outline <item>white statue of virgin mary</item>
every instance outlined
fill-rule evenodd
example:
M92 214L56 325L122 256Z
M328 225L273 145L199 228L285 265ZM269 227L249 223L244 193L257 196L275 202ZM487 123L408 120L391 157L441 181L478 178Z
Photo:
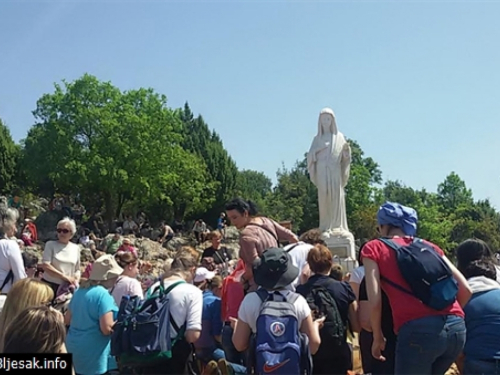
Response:
M345 197L344 189L348 182L350 170L351 154L351 150L349 145L342 134L338 130L336 123L334 112L329 108L324 108L320 113L318 123L318 132L313 141L307 157L307 163L311 181L318 189L319 227L322 232L324 237L328 238L332 234L348 232Z

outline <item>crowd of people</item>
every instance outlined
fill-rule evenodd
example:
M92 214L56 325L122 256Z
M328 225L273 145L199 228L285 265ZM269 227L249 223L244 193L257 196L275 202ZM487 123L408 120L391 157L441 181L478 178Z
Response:
M10 239L18 231L16 210L1 207L0 274L0 351L4 353L72 353L75 375L129 374L330 374L346 375L353 372L353 345L359 342L364 374L444 374L454 362L463 375L500 374L500 267L493 251L481 239L469 239L455 248L456 264L451 261L437 245L417 237L418 217L412 208L389 202L381 206L377 215L379 237L366 242L359 250L358 267L348 275L344 273L323 241L319 230L313 229L298 236L271 219L260 215L252 202L237 198L227 203L224 216L240 231L238 259L233 259L225 247L222 227L207 234L199 220L196 228L210 244L202 253L189 246L179 248L160 276L147 285L138 280L139 275L148 273L151 265L141 262L137 250L116 234L90 265L81 264L79 247L71 241L77 232L75 222L67 217L57 224L57 240L46 242L41 265L21 251L17 242Z

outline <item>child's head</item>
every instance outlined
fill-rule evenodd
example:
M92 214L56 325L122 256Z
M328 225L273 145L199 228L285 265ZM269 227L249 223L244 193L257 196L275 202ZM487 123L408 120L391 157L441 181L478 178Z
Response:
M343 280L344 274L343 267L339 264L333 264L333 265L330 272L330 277L336 280L341 281Z

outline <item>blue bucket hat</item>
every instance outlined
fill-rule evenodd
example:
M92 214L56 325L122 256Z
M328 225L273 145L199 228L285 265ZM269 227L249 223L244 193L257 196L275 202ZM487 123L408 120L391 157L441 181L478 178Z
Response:
M386 202L380 208L377 214L377 220L379 225L390 225L402 229L405 234L412 237L416 235L418 218L417 213L413 208L404 206L398 203Z

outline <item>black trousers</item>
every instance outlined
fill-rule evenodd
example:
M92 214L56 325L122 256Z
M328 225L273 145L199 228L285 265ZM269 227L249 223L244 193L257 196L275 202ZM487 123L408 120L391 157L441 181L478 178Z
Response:
M371 350L373 341L373 337L372 333L362 329L359 340L364 374L365 373L370 373L373 375L390 375L394 374L395 361L396 339L394 336L387 337L386 347L382 354L386 359L386 361L379 361L372 357Z
M124 367L120 372L121 375L177 375L189 373L192 373L192 370L189 370L189 366L193 366L193 355L192 346L182 339L181 341L176 342L172 349L172 358L150 366L146 366L130 368ZM187 366L189 371L185 370Z

